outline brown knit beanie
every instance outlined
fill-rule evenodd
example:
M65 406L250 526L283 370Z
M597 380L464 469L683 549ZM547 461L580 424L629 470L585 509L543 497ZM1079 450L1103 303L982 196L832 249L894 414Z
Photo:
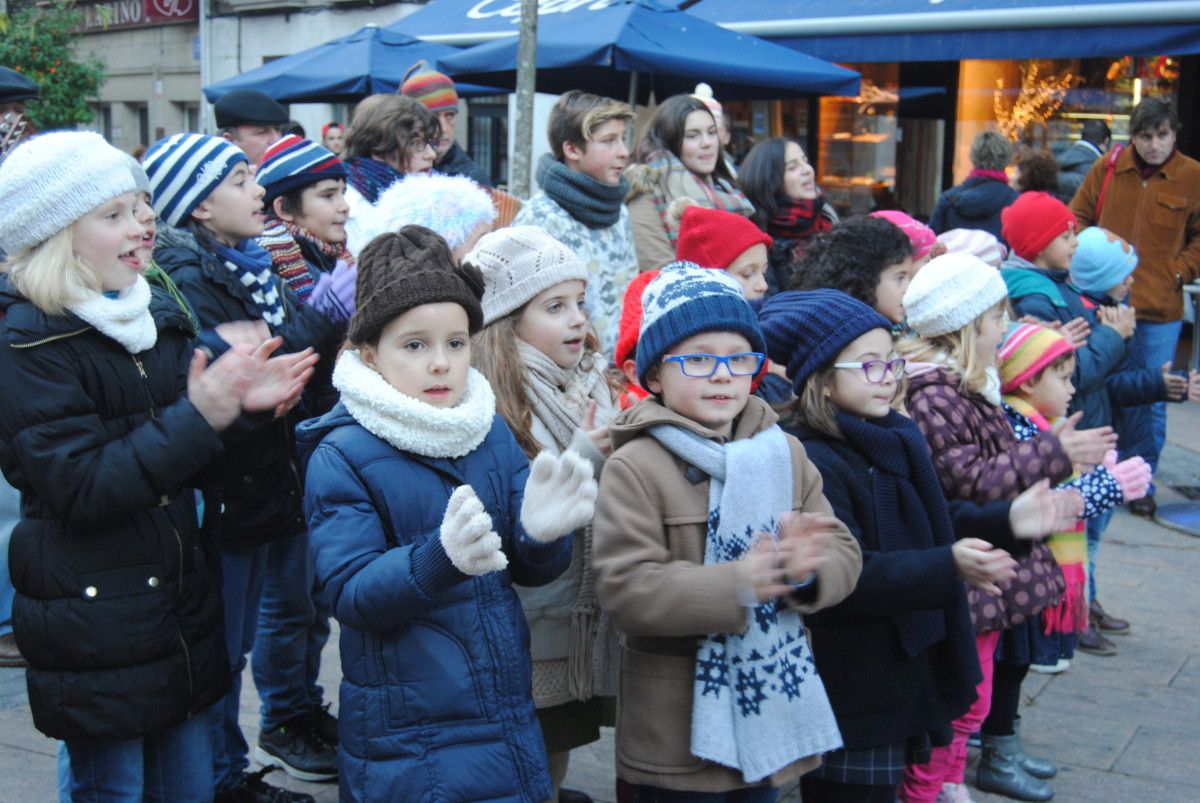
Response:
M356 290L356 310L349 323L348 339L354 344L373 343L389 322L411 309L424 304L448 302L461 305L468 314L470 335L482 329L483 315L480 300L484 288L482 276L474 266L456 264L446 241L430 229L409 224L396 232L386 233L375 238L359 254Z

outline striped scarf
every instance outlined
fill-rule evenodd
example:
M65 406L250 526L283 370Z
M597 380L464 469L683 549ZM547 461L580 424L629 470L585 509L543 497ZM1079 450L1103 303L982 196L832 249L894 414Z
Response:
M660 175L654 186L655 205L673 247L677 244L678 222L673 222L669 213L671 204L674 200L685 197L695 200L702 206L749 217L754 211L754 207L740 189L723 179L701 178L692 172L673 154L669 152L647 163L648 172Z
M287 224L276 218L268 216L263 232L255 241L270 254L275 273L283 279L295 294L300 302L306 303L315 285L313 276L296 240L290 232Z
M248 239L240 243L238 247L234 248L221 244L216 247L216 254L227 268L249 292L252 299L265 321L273 327L281 325L285 318L282 298L274 277L273 266L271 255L252 240Z

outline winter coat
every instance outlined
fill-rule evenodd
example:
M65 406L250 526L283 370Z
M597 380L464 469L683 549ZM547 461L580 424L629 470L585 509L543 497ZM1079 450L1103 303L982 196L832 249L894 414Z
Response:
M800 437L806 453L821 474L825 498L859 543L863 557L862 572L853 592L841 603L807 617L817 665L831 699L847 749L861 749L888 744L941 728L966 712L976 698L975 688L981 678L964 587L952 554L953 530L945 501L940 495L924 500L927 509L908 510L896 499L878 499L872 488L876 475L897 477L919 490L919 475L936 484L932 463L927 458L922 466L911 466L906 456L893 447L890 454L869 455L844 440L801 428L790 432ZM900 634L913 626L912 616L934 612L946 630L941 640L913 655ZM923 437L913 422L894 412L886 419L888 428L909 430L918 441ZM878 523L906 522L901 531L912 537L897 540L894 534L881 534ZM901 473L892 468L895 460L905 467Z
M156 734L202 712L223 696L229 683L219 592L210 574L197 525L193 480L222 450L222 441L185 396L192 330L184 311L164 292L153 288L150 308L159 332L155 347L135 355L70 312L47 316L11 287L7 273L0 280L0 412L0 465L10 483L22 493L22 517L11 536L8 564L14 589L13 624L18 647L29 663L25 678L34 725L48 736L61 739L129 739Z
M1107 167L1107 157L1095 162L1070 205L1078 220L1080 228L1098 224L1122 237L1136 248L1139 260L1131 293L1131 303L1140 321L1165 322L1181 320L1183 313L1181 285L1200 279L1200 163L1177 152L1148 179L1144 180L1134 159L1134 147L1126 147L1119 157L1098 220L1095 211Z
M938 234L957 228L984 230L992 234L1003 242L1001 231L1001 211L1018 198L1018 192L999 180L983 176L975 176L967 179L960 184L942 193L930 218L929 225Z
M1060 152L1056 159L1060 168L1059 177L1059 190L1058 197L1065 203L1070 203L1093 164L1102 154L1095 146L1088 142L1082 140L1074 143Z
M1068 478L1072 472L1071 463L1057 437L1051 432L1042 433L1030 441L1018 442L1001 407L978 394L963 392L957 374L941 367L915 367L910 373L905 406L929 443L935 467L947 498L969 500L981 504L1002 499L1011 499L1043 478L1049 478L1054 485Z
M492 184L489 177L457 142L453 142L446 154L434 166L434 171L441 174L452 176L458 175L465 176L485 188L491 188Z
M693 482L687 465L644 432L654 424L676 424L709 439L719 437L710 430L674 412L650 396L622 414L610 429L614 450L602 472L595 524L595 557L601 602L624 635L616 732L617 775L625 781L691 792L720 792L747 787L741 772L694 757L690 751L693 688L698 640L709 634L745 632L750 614L738 599L736 562L704 565L708 515L708 478ZM837 604L853 590L862 564L858 545L843 524L830 542L827 561L820 570L814 594L791 600L805 614ZM795 510L831 514L831 507L822 494L822 479L797 440L787 435L791 449ZM752 396L734 426L732 440L750 438L774 424L778 417L764 402ZM818 766L818 756L799 760L772 775L769 783L779 787Z
M223 548L254 546L303 531L302 487L296 463L293 431L298 413L275 420L264 420L258 428L248 432L229 447L211 481L204 487L207 526L213 526ZM167 272L191 305L203 328L208 329L229 321L256 320L262 317L249 292L215 255L203 249L189 232L175 227L161 227L154 253L157 264ZM332 393L329 377L340 340L338 329L311 306L299 304L281 279L273 274L284 307L285 321L271 332L284 340L277 354L295 353L311 346L320 354L317 372L305 390L316 398Z
M508 427L498 415L483 443L461 459L435 459L399 450L360 426L340 402L328 415L301 424L297 436L306 478L305 506L319 591L341 625L340 645L342 672L339 714L339 782L342 801L521 801L539 803L551 794L546 755L531 695L530 640L522 609L511 584L535 586L549 582L569 565L573 539L567 536L544 546L531 540L518 522L529 464ZM451 492L463 484L472 486L503 540L508 569L471 578L455 569L440 544L440 527Z
M1111 414L1106 386L1106 379L1118 369L1126 354L1126 342L1115 329L1099 323L1093 311L1090 316L1078 289L1071 284L1068 270L1040 268L1013 254L1001 266L1001 271L1009 290L1009 297L1017 317L1030 316L1046 323L1066 323L1080 317L1087 319L1092 328L1083 347L1075 351L1075 367L1071 377L1075 392L1067 413L1084 412L1077 428L1085 429L1109 425Z

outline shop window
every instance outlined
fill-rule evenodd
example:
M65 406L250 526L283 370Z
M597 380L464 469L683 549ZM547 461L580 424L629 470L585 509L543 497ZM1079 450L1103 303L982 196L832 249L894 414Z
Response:
M864 76L858 97L824 97L820 99L819 152L816 162L818 181L827 199L843 214L862 214L881 208L895 207L898 124L897 115L899 100L899 70L897 64L864 64L852 66Z
M468 134L468 152L479 168L486 173L494 185L498 187L508 182L508 112L507 95L494 98L474 98L469 101Z

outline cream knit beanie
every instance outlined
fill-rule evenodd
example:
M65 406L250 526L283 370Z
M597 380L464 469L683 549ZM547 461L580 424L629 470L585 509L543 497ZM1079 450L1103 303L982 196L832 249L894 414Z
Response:
M0 249L11 255L17 255L47 240L104 203L125 193L135 193L136 184L126 155L112 146L98 134L91 132L60 131L43 134L31 139L14 149L0 166Z
M588 281L587 268L575 253L540 228L533 226L517 226L504 228L485 235L463 261L478 268L483 275L485 286L482 302L485 326L520 308L544 290L562 282L573 280Z
M904 295L903 302L909 326L923 337L933 337L950 333L962 329L1007 296L1007 288L998 270L972 255L951 253L933 259L916 274Z

